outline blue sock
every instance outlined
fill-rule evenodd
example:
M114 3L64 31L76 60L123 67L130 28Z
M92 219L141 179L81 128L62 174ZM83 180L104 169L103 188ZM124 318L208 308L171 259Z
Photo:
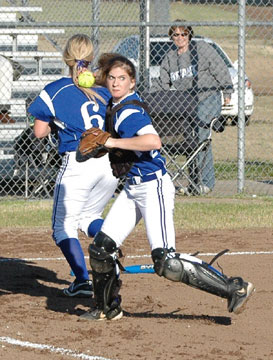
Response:
M89 224L88 231L88 236L90 237L94 237L98 231L100 231L101 228L104 220L102 219L97 219L93 221Z
M74 238L68 238L60 242L59 246L61 249L64 255L72 270L76 277L76 281L81 282L83 282L89 279L88 271L87 269L83 251L80 243L78 239Z

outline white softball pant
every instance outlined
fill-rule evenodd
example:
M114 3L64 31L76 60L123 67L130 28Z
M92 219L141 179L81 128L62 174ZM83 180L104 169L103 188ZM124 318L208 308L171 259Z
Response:
M125 239L131 232L143 216L146 229L147 235L151 250L160 247L168 248L175 247L175 233L173 217L174 207L175 188L167 172L165 175L153 180L135 185L130 185L127 181L124 188L121 192L108 213L101 229L105 233L115 241L119 248Z
M96 219L101 218L104 208L113 195L117 186L118 180L112 174L108 154L98 159L93 158L81 163L77 162L75 158L75 152L69 152L63 158L62 165L57 176L54 193L54 200L52 220L53 237L57 244L67 238L78 238L78 230L82 231L88 236L88 227L91 222Z

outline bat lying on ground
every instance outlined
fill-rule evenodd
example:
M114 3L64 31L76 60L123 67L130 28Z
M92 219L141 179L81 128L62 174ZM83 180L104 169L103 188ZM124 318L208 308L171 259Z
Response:
M130 274L147 273L154 273L154 265L152 264L146 264L144 265L136 265L128 266L124 267L125 271L121 272L125 274ZM70 274L71 276L75 276L72 270L71 270Z
M124 267L125 269L126 270L122 273L129 274L148 273L154 273L154 265L152 264L146 264L144 265L135 265Z

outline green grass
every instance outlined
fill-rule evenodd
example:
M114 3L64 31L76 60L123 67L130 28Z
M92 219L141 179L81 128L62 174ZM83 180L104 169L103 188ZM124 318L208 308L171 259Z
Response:
M45 22L47 17L52 22L92 22L92 1L54 0L49 0L45 1L39 0L28 0L28 6L40 6L44 9L42 13L33 13L32 17L37 21ZM178 18L196 22L205 21L237 21L238 16L236 11L237 7L229 6L222 7L218 5L212 5L184 4L181 2L170 2L170 22ZM101 22L139 22L139 6L138 2L130 2L118 1L112 2L104 1L100 1L99 12ZM201 34L216 39L237 37L237 27L216 27L212 26L199 28L197 25L195 28L197 34ZM109 40L112 45L118 40L131 34L138 33L138 28L111 28L101 28L101 44L105 45L105 41ZM79 32L91 33L92 29L80 28L82 29L68 28L65 34ZM151 10L150 15L151 21L155 21L154 16L154 5L151 1ZM166 23L166 19L160 19Z
M52 207L52 201L50 200L37 201L21 200L17 201L9 200L0 201L0 210L1 214L0 225L1 228L36 227L45 227L50 226L51 215Z
M200 230L209 229L232 229L249 228L272 227L272 221L273 199L265 198L252 199L248 198L236 197L232 199L211 200L207 199L203 201L196 200L185 203L185 201L176 202L175 220L176 228L179 229Z
M220 229L251 228L267 227L272 229L273 225L272 222L273 198L265 197L260 197L253 199L248 197L238 196L233 198L214 199L208 198L177 198L175 204L175 226L177 230L193 230ZM52 200L35 201L23 200L9 200L0 202L1 219L0 220L0 227L11 229L18 228L51 227ZM106 214L112 202L110 202L105 211ZM143 222L137 225L144 229Z
M266 180L272 180L273 176L273 163L265 161L252 160L245 160L245 180L253 180L257 181ZM215 174L217 180L237 180L238 176L238 166L237 161L219 161L215 160L214 163ZM185 162L185 158L181 156L175 159L176 164L180 166ZM170 164L167 168L172 172L176 173L178 167ZM169 165L170 159L169 161L169 157L167 162Z
M202 22L221 21L237 21L238 17L236 10L234 11L234 6L228 7L229 6L222 7L215 5L211 5L183 4L179 2L175 2L171 4L170 13L170 20L173 21L176 19L184 19L188 21ZM236 37L237 33L237 27L214 27L210 26L206 27L202 27L194 26L195 33L201 35L209 37L215 39L219 39L230 37Z
M33 15L36 21L45 21L45 14L49 14L48 17L51 22L90 22L92 19L92 1L56 0L28 0L28 6L40 6L44 9L42 13L34 13ZM118 1L112 2L104 1L100 1L99 9L100 17L100 21L111 22L116 22L139 21L139 5L136 3L129 3Z
M258 161L245 161L245 180L253 180L257 181L264 180L269 180L273 178L273 163ZM236 180L238 176L238 168L237 163L233 162L224 161L222 162L215 162L214 166L215 168L215 172L217 180Z

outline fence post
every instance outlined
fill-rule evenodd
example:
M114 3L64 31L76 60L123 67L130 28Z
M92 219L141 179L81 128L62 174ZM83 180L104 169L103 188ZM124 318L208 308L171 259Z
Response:
M94 58L93 63L96 64L98 59L100 50L99 47L99 42L100 30L99 26L97 26L92 28L92 39L94 47ZM96 23L97 22L100 20L100 0L93 0L92 3L92 21Z
M143 24L147 22L148 13L147 15L147 1L150 1L148 0L140 0L139 5L139 9L140 25L139 29L140 33L139 40L139 91L141 92L146 88L147 82L147 73L146 66L147 52L145 50L146 46L149 50L149 42L147 45L147 26Z
M238 171L237 192L240 193L243 191L245 184L245 21L246 23L245 14L245 0L239 0L238 19Z

